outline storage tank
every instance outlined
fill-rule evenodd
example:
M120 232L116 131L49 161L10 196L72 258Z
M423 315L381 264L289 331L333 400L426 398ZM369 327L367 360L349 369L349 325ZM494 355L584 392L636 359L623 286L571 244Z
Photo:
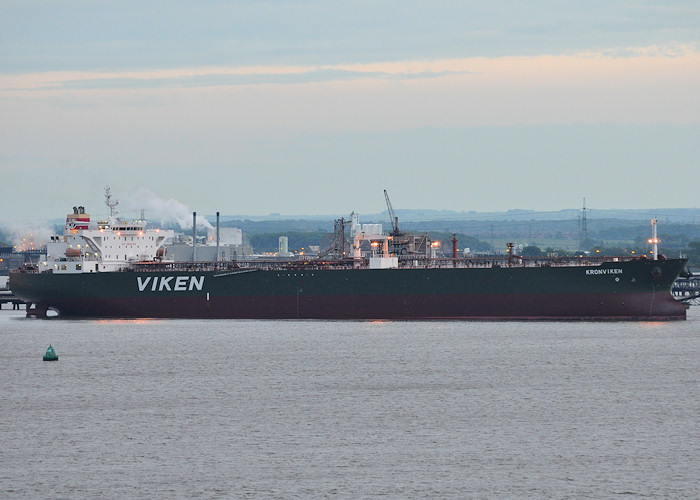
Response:
M280 236L279 238L278 249L278 255L283 257L287 257L292 256L292 254L288 249L288 237L284 236Z

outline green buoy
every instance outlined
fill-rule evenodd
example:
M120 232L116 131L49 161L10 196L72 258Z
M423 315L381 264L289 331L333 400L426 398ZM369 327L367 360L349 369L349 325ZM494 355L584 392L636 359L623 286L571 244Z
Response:
M58 357L53 347L50 345L47 350L44 356L43 357L43 361L58 361Z

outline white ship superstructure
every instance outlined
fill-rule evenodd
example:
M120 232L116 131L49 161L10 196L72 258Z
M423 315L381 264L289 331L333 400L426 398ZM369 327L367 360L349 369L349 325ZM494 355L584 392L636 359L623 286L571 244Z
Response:
M38 266L41 271L50 271L54 273L88 273L118 271L128 268L131 263L147 261L164 261L166 256L162 245L175 234L172 230L148 229L146 221L140 220L127 220L119 218L115 209L118 202L111 199L110 189L106 188L106 203L110 210L110 215L107 220L94 222L82 207L74 207L72 214L68 214L63 236L53 236L47 246L47 253Z

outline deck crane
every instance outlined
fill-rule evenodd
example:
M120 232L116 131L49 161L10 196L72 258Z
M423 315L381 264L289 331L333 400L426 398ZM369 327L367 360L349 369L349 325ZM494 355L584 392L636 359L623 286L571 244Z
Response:
M384 190L384 193L388 211L392 227L391 236L399 236L403 234L399 231L398 223L398 217L395 216L388 194L386 190Z

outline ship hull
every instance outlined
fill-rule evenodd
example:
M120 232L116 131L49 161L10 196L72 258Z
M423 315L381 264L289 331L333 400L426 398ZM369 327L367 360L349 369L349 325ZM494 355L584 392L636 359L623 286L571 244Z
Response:
M66 317L179 318L423 320L681 320L686 318L686 307L671 296L670 289L686 261L671 259L660 261L641 260L588 266L485 268L382 269L314 269L241 270L232 272L198 271L158 271L70 274L12 273L9 285L15 295L42 311L51 309Z

